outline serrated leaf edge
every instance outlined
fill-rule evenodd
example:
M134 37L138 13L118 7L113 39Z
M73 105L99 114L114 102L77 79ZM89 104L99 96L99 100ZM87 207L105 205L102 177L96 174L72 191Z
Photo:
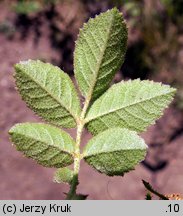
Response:
M141 100L137 102L131 104L123 107L121 107L118 109L113 110L104 114L91 118L87 118L87 114L86 116L85 121L86 124L93 120L99 118L97 117L101 117L107 115L116 111L118 111L124 108L126 108L137 104L143 102L159 97L160 97L167 94L172 94L172 99L173 97L173 95L176 91L176 89L171 87L168 88L173 91L170 91L165 94L166 93L160 94L158 95L150 98L144 99L146 100ZM102 95L96 100L96 102L99 98L100 100L100 97L104 95L110 90L117 85L129 82L131 82L131 80L127 81L122 81L118 83L115 84ZM166 86L170 86L168 85L167 85L157 82L149 81L149 80L145 80L146 83L148 81L151 83L153 83L160 84L161 86L165 85ZM164 109L165 109L169 106L167 105ZM135 79L138 80L140 81L140 80L141 79ZM145 81L141 81L142 83L143 82L144 82ZM88 111L89 113L89 110ZM162 112L163 114L163 111Z
M84 149L82 155L82 158L91 157L89 156L104 154L121 151L122 150L126 151L131 150L133 150L133 149L119 149L121 148L117 149L116 149L112 151L104 151L94 154L87 154L86 150L85 148L88 146L86 145ZM132 131L128 129L124 128L123 129L124 131L128 131L132 133L142 139L140 140L143 142L144 148L143 147L141 148L134 148L134 149L135 150L139 150L141 149L145 151L146 151L148 147L145 142L138 134L136 131ZM97 136L93 137L94 138L90 139L88 143L93 139L96 139L98 135L99 136L103 135L102 134L107 132L108 130L109 132L109 133L115 130L120 129L120 130L123 128L117 127L113 128L110 128L98 134L97 135Z
M25 123L18 123L9 129L11 130L8 131L9 135L10 135L11 135L15 132L12 130L18 126L25 124L34 124L31 122L27 122ZM74 152L63 150L58 147L60 146L50 145L53 147L58 148L61 152L71 155L74 159ZM30 138L30 139L34 139L39 142L46 144L49 144L47 143L46 143L38 139L34 138L30 136L26 136L20 133L18 133L16 132L17 135L19 135ZM57 128L58 129L60 128L53 126L49 124L44 124L46 125ZM10 137L10 142L11 140L12 144L16 146L12 140L11 136ZM45 123L35 123L38 125L42 125ZM72 139L72 137L64 131L68 136ZM73 147L74 149L74 146Z
M21 73L22 72L27 76L45 91L58 103L72 116L75 121L75 125L76 124L78 120L78 116L76 116L73 112L72 114L72 110L65 108L67 107L63 105L61 101L56 98L45 89L45 87L44 87L32 77L27 73L24 73L21 69ZM17 68L19 71L19 69L18 65L21 64L26 64L26 62L34 61L38 62L42 62L39 60L32 60L30 59L26 61L21 61L18 63L14 65L15 71L13 75L15 79L16 87L17 85L16 89L19 93L19 94L23 101L26 101L23 99L26 98L22 95L20 90L19 90L16 78ZM50 65L51 65L59 69L64 75L68 77L70 82L72 83L72 84L74 88L74 84L68 75L68 74L63 71L57 66L53 65L49 63L44 63ZM35 115L39 117L39 118L43 120L45 119L38 114L32 109L31 105L30 105L26 102L25 102L26 106L32 110L30 111L33 111ZM78 96L77 92L76 90L77 98ZM53 125L55 125L54 123Z
M91 87L90 91L88 93L84 93L84 96L88 99L86 100L90 100L92 96L93 92L93 90L97 82L97 80L98 74L103 57L104 54L107 46L107 42L108 42L111 31L112 25L114 21L114 14L111 19L112 19L109 27L109 31L108 31L106 43L104 47L103 48L103 49L100 59L98 60L97 69L96 68L97 73L96 73L97 75L94 80L93 85ZM81 37L82 31L84 31L85 27L86 27L91 24L94 20L96 18L105 13L109 13L111 11L117 11L122 17L123 15L115 6L114 8L110 10L110 9L103 13L99 13L101 14L95 16L94 18L90 18L87 23L84 23L83 28L81 28L79 29L79 33L77 37L77 39L75 43L75 47L76 47L77 43L78 44ZM76 62L75 58L76 54L76 48L74 51L74 69L75 67L76 69L76 65L75 61ZM77 79L76 80L78 87L79 85L80 92L82 92L82 89L81 91L80 86ZM123 23L127 23L123 20L122 24Z

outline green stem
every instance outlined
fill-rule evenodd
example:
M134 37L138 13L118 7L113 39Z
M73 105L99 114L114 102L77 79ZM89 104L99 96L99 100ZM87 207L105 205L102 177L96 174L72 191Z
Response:
M88 108L90 100L87 100L86 98L85 102L80 118L77 123L77 130L76 141L75 150L74 155L75 153L74 160L74 175L67 198L68 200L73 199L76 194L77 187L79 183L78 178L79 171L80 167L80 162L82 158L81 157L80 149L81 139L82 134L85 123L84 119L86 114L86 112Z
M77 186L79 184L78 179L78 175L74 175L70 189L68 195L67 193L67 198L65 199L69 200L72 200L73 199L75 194L76 194Z

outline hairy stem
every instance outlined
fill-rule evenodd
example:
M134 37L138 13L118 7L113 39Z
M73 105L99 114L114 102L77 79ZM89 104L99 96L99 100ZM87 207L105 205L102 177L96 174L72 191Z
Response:
M80 166L81 157L80 148L82 134L85 123L84 119L89 105L90 100L88 99L86 99L84 105L83 110L82 110L80 118L77 123L77 128L76 143L75 147L74 164L74 175L69 192L67 196L67 200L74 199L74 195L76 195L76 192L78 184L79 184L78 177Z

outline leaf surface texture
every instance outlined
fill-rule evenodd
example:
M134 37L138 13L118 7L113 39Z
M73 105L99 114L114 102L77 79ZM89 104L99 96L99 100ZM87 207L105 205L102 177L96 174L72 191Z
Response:
M58 183L65 183L70 184L72 183L73 175L74 175L72 170L66 167L62 168L57 169L57 172L56 170L54 177L54 181Z
M133 81L120 82L120 83L114 85L98 99L95 101L89 110L86 117L86 121L88 122L87 127L92 134L96 134L109 128L118 127L127 128L134 131L141 132L145 130L147 126L153 124L155 120L159 118L162 114L163 110L167 107L172 100L173 96L175 93L175 89L171 88L167 85L164 85L150 81L141 81L138 79Z
M76 45L74 56L74 61L75 75L81 91L83 95L87 98L91 99L95 99L105 91L108 87L115 74L120 68L124 60L124 56L126 51L127 41L127 29L121 13L115 8L97 16L93 19L90 19L87 24L84 24L84 27L80 31L78 39Z
M61 70L59 68L48 63L44 63L38 60L27 60L29 61L21 62L15 66L16 71L15 75L17 87L22 97L29 107L45 120L58 126L62 126L68 128L76 126L76 121L80 113L80 103L75 89L73 84L68 75Z
M147 147L142 138L137 135L136 132L121 128L113 128L105 131L92 138L86 146L84 150L84 158L89 165L90 165L100 172L110 176L117 175L124 175L124 173L128 172L134 168L134 166L144 159L146 152Z
M40 164L46 167L54 167L58 168L67 166L73 163L74 142L72 138L65 132L55 127L46 124L36 123L21 123L23 124L18 124L11 128L9 132L10 133L12 142L14 143L18 151L23 152L26 156L35 160Z

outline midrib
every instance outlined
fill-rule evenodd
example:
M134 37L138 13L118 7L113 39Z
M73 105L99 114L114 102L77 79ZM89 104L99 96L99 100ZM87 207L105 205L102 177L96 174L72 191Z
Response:
M109 31L107 33L106 43L104 45L99 59L96 70L96 76L90 90L88 94L87 98L90 102L91 96L92 98L93 91L96 84L99 73L100 68L103 58L104 54L108 44L108 42L110 35L112 27L114 15L113 15L111 19L110 28L109 26Z
M119 108L111 110L108 112L106 112L100 115L98 115L92 118L88 118L88 120L86 117L86 121L87 123L91 121L96 119L97 118L110 114L114 112L116 112L125 108L127 108L131 106L136 105L140 103L141 103L152 100L152 99L160 97L166 95L166 94L159 94L161 95L157 95L153 97L146 99L133 103L130 104L126 106L123 106ZM170 92L168 93L167 94L168 94L172 93Z
M36 142L40 142L40 143L48 145L48 149L49 148L50 146L58 149L58 151L65 153L72 154L72 152L71 151L67 151L63 149L60 148L60 146L54 143L52 144L48 144L47 142L40 139L38 139L29 135L25 135L21 133L17 133L17 135L23 136L26 140L26 138L32 139ZM33 145L31 144L28 148ZM42 150L44 151L47 150L47 149ZM32 144L35 145L35 143ZM26 149L25 151L27 151Z
M72 111L66 108L67 107L63 105L60 100L59 100L54 96L42 85L38 82L30 75L26 73L25 73L27 76L39 86L48 93L48 95L52 98L58 103L62 106L60 107L64 107L74 119L76 122L76 117L72 112Z

